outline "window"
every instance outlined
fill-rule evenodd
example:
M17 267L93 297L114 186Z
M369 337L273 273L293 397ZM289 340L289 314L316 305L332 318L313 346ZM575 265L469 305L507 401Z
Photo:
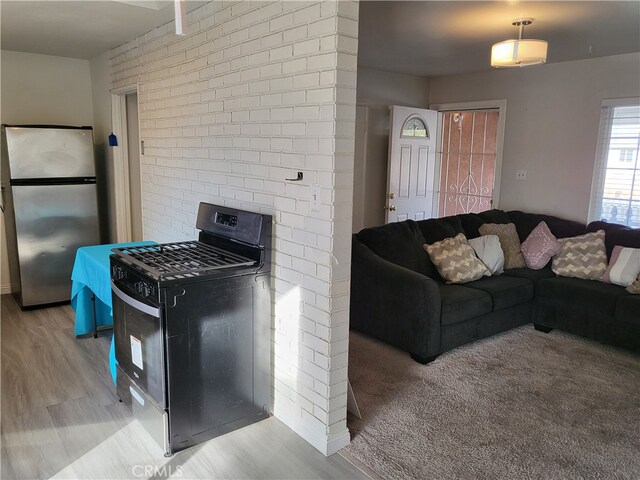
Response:
M429 138L428 131L425 122L421 118L416 116L412 116L407 119L404 124L402 128L401 137L416 137Z
M589 220L603 220L613 223L623 224L640 229L640 163L639 159L640 141L640 99L623 99L603 102L591 197Z
M632 163L636 151L633 151L635 150L628 148L624 148L626 149L621 149L620 152L619 158L620 162L628 163Z

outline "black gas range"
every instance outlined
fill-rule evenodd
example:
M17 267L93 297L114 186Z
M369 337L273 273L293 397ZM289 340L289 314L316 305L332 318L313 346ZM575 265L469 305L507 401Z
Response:
M270 216L204 203L200 203L196 225L200 231L198 240L115 249L110 257L116 358L118 362L117 389L119 398L130 406L134 414L167 455L268 417L270 393L270 331L271 293L270 284L272 220Z

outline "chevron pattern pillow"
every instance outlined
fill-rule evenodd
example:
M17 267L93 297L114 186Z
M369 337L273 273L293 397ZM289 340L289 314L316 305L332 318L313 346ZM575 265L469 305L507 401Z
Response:
M473 248L469 244L464 234L460 233L454 237L448 238L432 244L423 246L427 252L432 262L436 267L442 278L449 284L455 283L457 284L470 282L478 279L485 275L490 275L490 271L486 267L483 262L478 259Z
M580 236L560 239L557 240L561 245L561 251L553 258L552 265L552 269L555 274L559 276L572 277L593 280L599 280L606 271L608 265L605 244L605 233L603 229L596 232L589 233Z

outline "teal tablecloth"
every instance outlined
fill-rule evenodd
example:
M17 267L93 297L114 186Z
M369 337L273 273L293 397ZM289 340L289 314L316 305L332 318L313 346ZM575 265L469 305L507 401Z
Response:
M71 304L76 314L74 332L76 336L82 335L93 332L93 307L91 299L93 293L96 298L96 326L113 326L109 257L113 248L121 248L131 246L156 244L152 240L143 242L135 242L82 247L77 250L71 278L72 282ZM111 373L115 384L116 374L115 350L112 336L109 361Z

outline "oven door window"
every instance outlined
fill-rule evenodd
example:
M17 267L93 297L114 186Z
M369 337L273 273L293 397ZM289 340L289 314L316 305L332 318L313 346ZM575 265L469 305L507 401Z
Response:
M162 324L158 307L144 304L139 300L120 290L117 294L114 286L113 303L114 330L116 351L116 359L122 369L139 387L143 389L163 408L165 407L164 372L164 348Z

